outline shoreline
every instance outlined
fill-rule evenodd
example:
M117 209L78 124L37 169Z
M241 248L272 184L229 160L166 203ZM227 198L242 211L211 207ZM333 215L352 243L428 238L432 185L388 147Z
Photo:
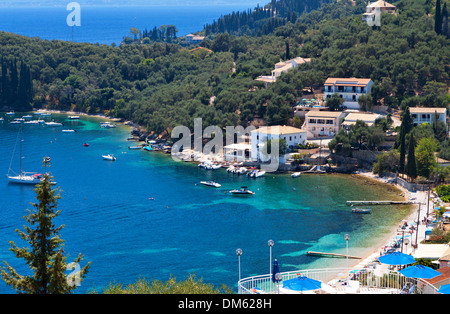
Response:
M415 241L417 231L417 245L425 238L425 225L421 224L422 219L427 216L427 211L424 209L419 212L419 208L418 204L414 204L412 209L408 213L389 234L378 241L376 243L370 250L371 253L364 255L360 262L355 262L348 267L355 269L360 264L369 264L377 260L378 257L382 255L383 249L399 234L398 229L399 225L404 221L417 223L417 220L420 220L416 230L411 235L411 244L405 248L404 253L411 254L414 252L412 245ZM397 184L391 186L401 192L405 201L410 200L415 196L415 201L427 205L427 192L421 191L411 192ZM356 175L368 179L372 180L380 184L389 184L377 175L375 175L371 172L361 172ZM434 213L434 209L430 210L430 214ZM382 265L386 267L388 265Z

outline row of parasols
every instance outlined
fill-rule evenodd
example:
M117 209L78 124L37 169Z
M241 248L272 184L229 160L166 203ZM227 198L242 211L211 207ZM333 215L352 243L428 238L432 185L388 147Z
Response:
M305 276L300 276L295 278L283 281L282 288L297 291L307 291L320 289L324 287L323 282L309 278ZM406 267L398 272L408 278L431 279L440 275L441 273L427 266L417 264L417 265ZM378 257L378 261L383 264L399 266L412 264L416 262L413 256L398 252L395 252ZM273 266L272 282L277 282L277 273L279 273L279 265L276 259ZM438 292L444 294L450 294L450 284L440 286Z

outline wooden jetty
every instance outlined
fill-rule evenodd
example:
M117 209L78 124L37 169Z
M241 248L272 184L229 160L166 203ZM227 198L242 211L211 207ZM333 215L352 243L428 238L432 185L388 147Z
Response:
M399 205L416 204L416 202L412 201L346 201L347 205L351 206L352 205Z
M353 256L344 254L332 253L321 252L307 251L307 255L313 256L324 257L331 257L348 258L346 257L353 259L362 259L362 257Z

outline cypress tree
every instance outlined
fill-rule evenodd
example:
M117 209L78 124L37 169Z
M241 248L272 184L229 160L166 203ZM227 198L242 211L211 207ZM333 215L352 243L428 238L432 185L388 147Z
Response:
M66 277L65 272L71 264L66 264L66 256L64 256L63 241L59 236L59 232L64 226L57 227L53 224L53 220L58 216L60 211L57 208L57 202L60 196L56 189L51 189L52 181L49 174L45 174L42 182L38 184L35 190L39 203L33 205L34 211L28 210L28 215L23 218L28 222L29 226L24 226L25 231L16 230L22 239L26 241L30 244L31 248L20 248L14 242L10 242L11 247L10 250L19 258L23 258L33 273L31 276L23 276L18 274L15 269L4 262L5 268L0 267L2 279L19 293L32 294L64 294L71 293L86 275L90 265L90 263L71 276ZM75 260L74 263L78 263L83 260L81 253ZM44 164L48 164L48 160L44 158Z
M442 34L445 35L448 39L450 36L448 26L448 18L447 3L444 3L442 11Z
M435 31L437 34L441 34L442 32L442 23L441 8L441 4L440 0L437 0L436 2L435 15Z
M406 173L409 177L411 179L415 179L417 176L416 160L415 155L415 144L414 135L415 134L411 133L409 144L408 153L408 157L406 167Z

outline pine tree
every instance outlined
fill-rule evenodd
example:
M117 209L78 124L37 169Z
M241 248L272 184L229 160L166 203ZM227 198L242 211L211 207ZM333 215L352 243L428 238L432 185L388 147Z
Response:
M411 179L415 179L417 176L417 171L415 153L415 144L414 135L412 132L410 138L409 142L408 157L406 167L406 173L409 177Z
M436 2L435 15L435 31L437 34L441 34L442 32L442 23L441 8L441 4L440 0L437 0Z
M60 196L56 189L51 188L52 180L49 174L45 174L42 182L38 184L35 190L39 203L33 205L34 211L28 210L28 215L23 218L28 222L29 226L24 226L25 231L16 230L22 240L27 241L32 248L20 248L12 240L10 250L14 253L16 257L24 259L29 268L33 272L33 276L23 276L18 274L14 268L10 266L4 260L5 268L0 267L2 279L19 293L32 294L66 294L71 293L86 275L90 265L90 262L72 276L66 277L65 272L72 264L66 264L66 256L64 256L63 241L59 236L59 232L65 226L56 227L53 223L53 219L57 217L60 212L57 208L57 203ZM81 254L75 259L74 263L80 263L83 258ZM47 165L48 160L44 157L44 163Z
M407 107L404 112L402 118L402 123L400 129L400 145L399 143L400 148L400 152L399 171L403 174L405 169L406 147L406 136L412 129L413 124L412 123L412 118L410 114L409 107Z

